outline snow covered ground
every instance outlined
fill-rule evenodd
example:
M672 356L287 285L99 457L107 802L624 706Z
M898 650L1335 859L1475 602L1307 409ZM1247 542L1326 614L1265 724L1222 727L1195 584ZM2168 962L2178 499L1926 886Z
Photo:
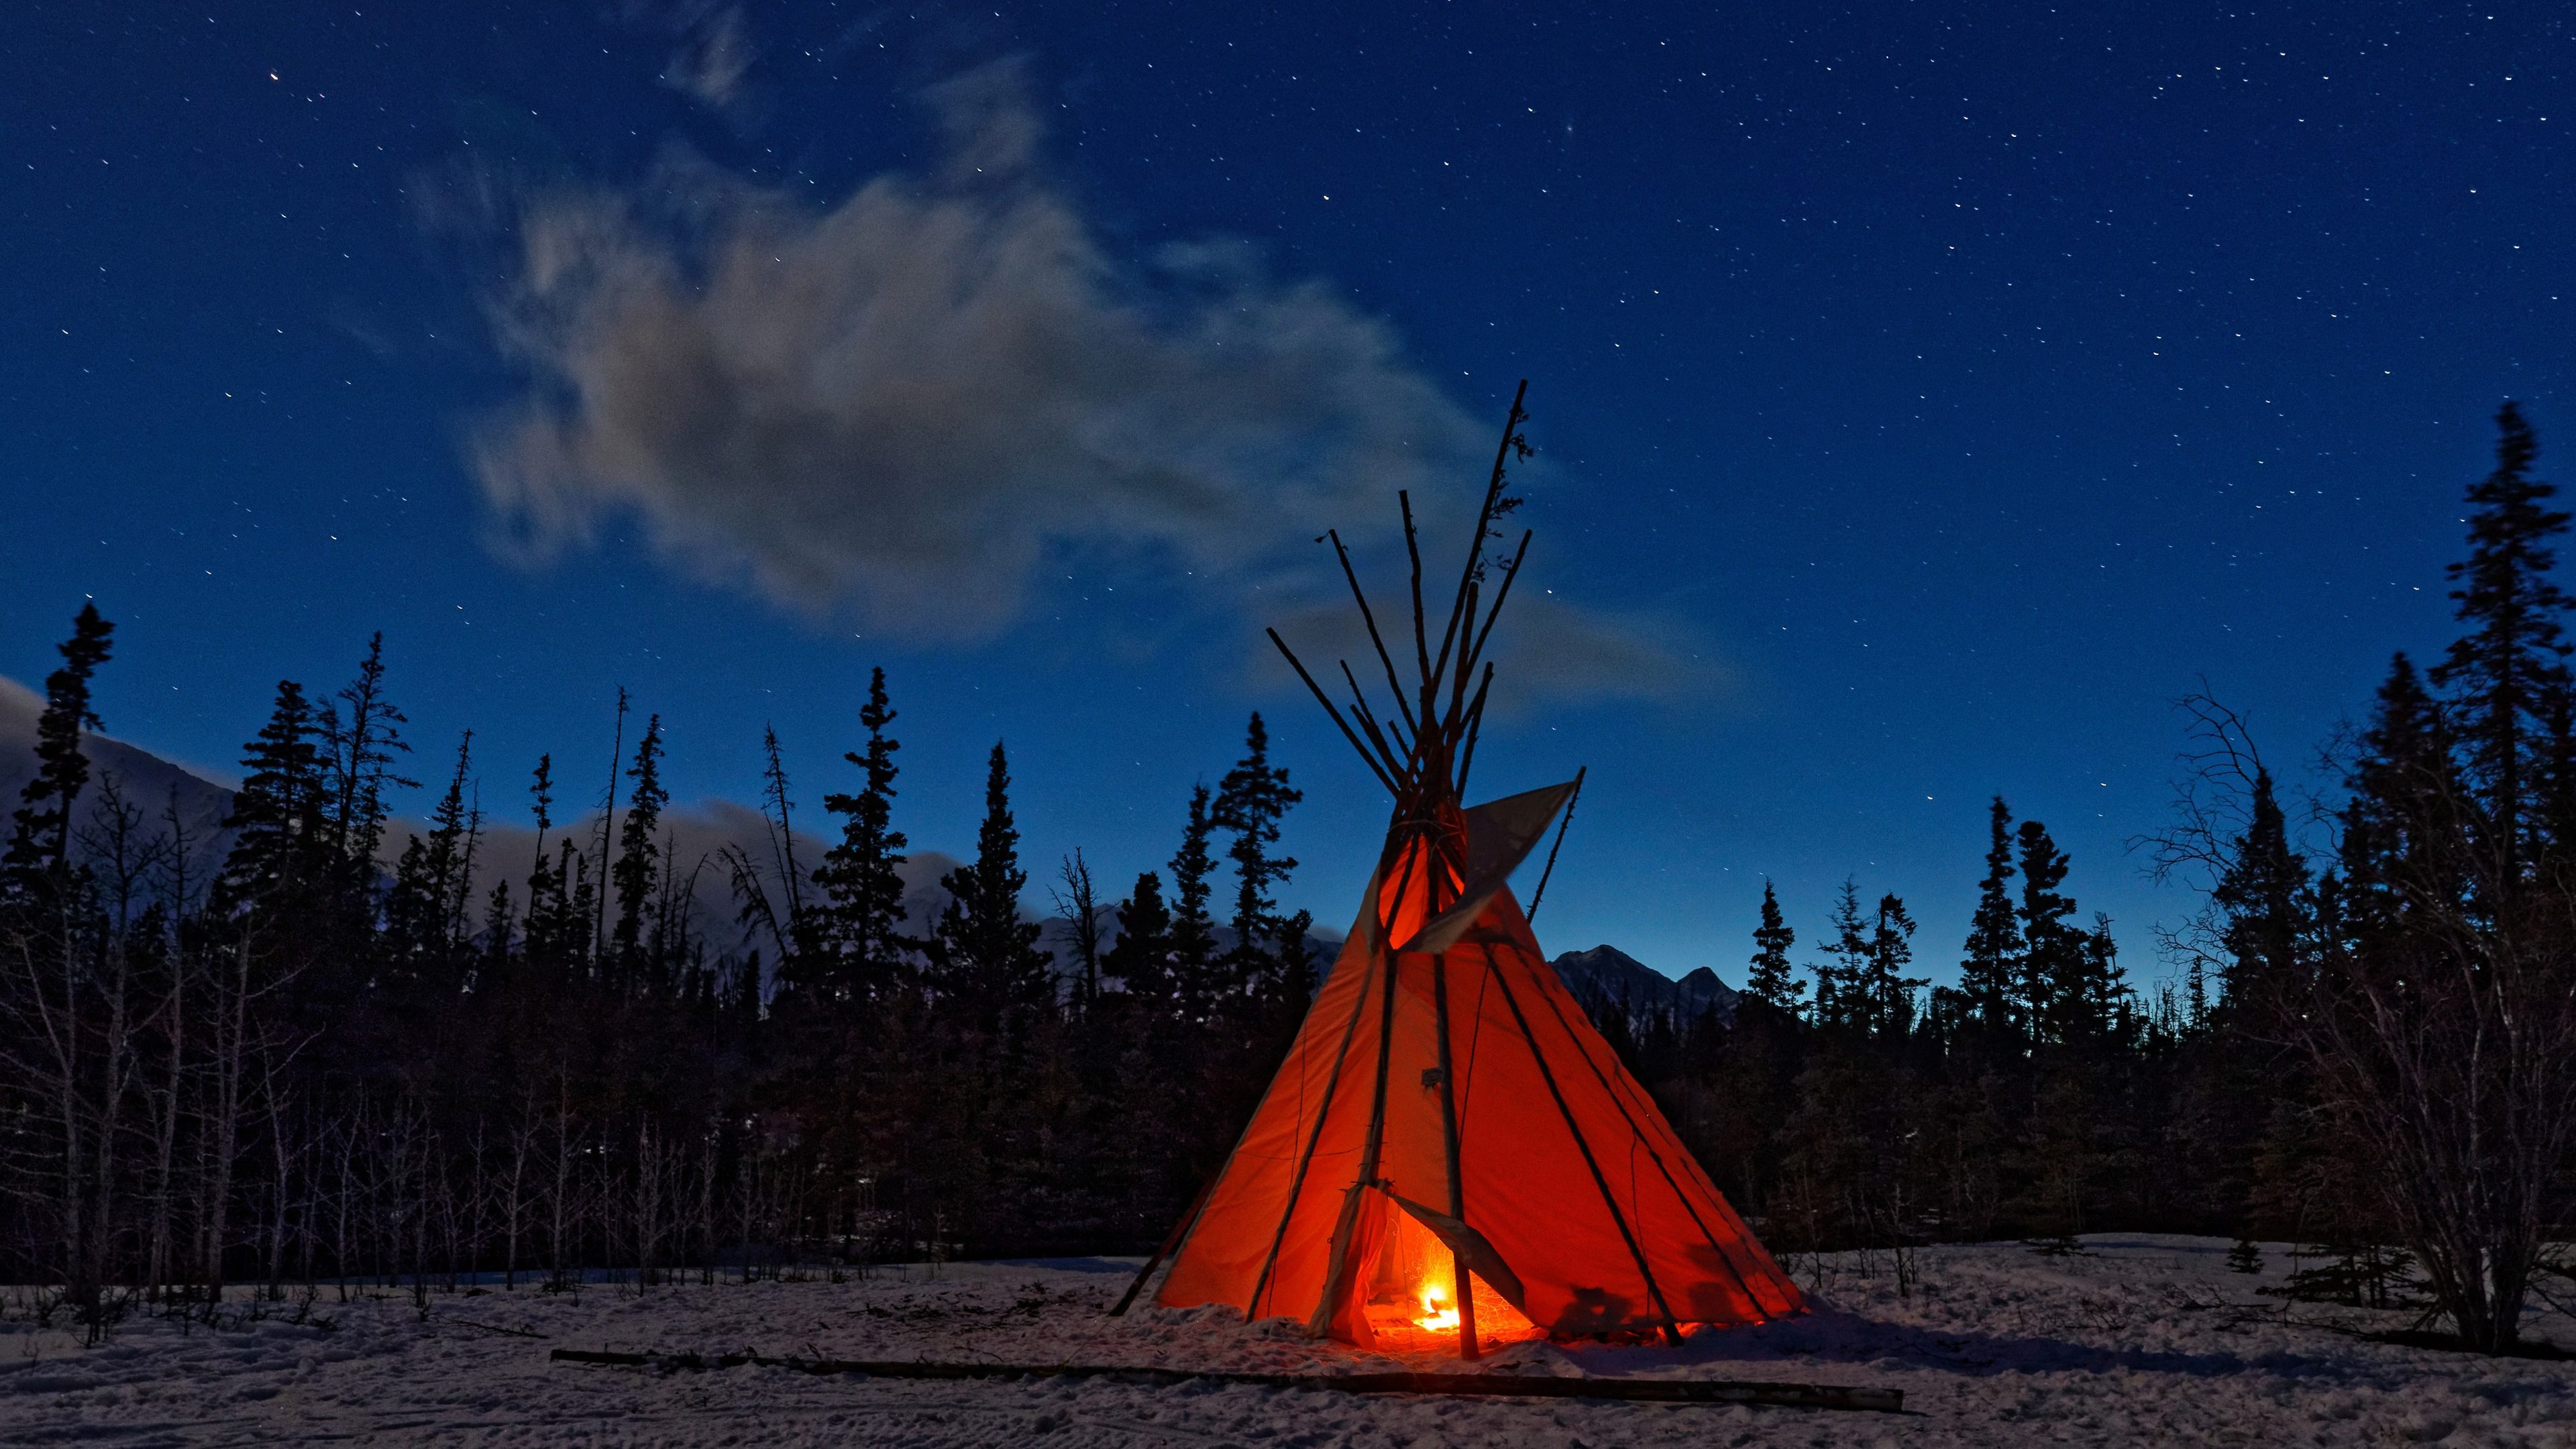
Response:
M2576 1445L2576 1363L2494 1360L2361 1341L2348 1331L2405 1326L2406 1316L2278 1303L2254 1290L2282 1281L2291 1265L2275 1246L2259 1279L2227 1271L2223 1241L2163 1236L2095 1236L2080 1256L2042 1257L2016 1244L1925 1249L1913 1297L1901 1300L1886 1264L1845 1257L1798 1265L1820 1308L1800 1321L1695 1336L1683 1349L1522 1344L1485 1361L1487 1372L1784 1379L1901 1388L1906 1414L1576 1401L1379 1397L1203 1384L1158 1388L1095 1380L905 1381L815 1376L775 1367L673 1372L550 1363L552 1347L841 1358L1110 1363L1325 1373L1456 1365L1365 1357L1205 1310L1104 1317L1133 1264L1090 1259L881 1269L860 1280L669 1287L433 1294L425 1319L405 1291L343 1302L327 1288L304 1324L232 1310L219 1328L135 1318L99 1349L29 1320L22 1294L0 1320L0 1443L870 1444L1610 1445L2325 1444ZM2576 1321L2545 1313L2534 1331L2576 1346Z

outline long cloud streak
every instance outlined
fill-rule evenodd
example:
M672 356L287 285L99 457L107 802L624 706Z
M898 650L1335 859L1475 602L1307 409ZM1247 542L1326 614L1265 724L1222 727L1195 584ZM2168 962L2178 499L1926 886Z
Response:
M522 204L515 281L492 309L502 345L530 376L528 397L475 433L470 460L509 550L534 561L595 541L606 522L633 519L663 558L815 617L847 617L921 641L987 638L1026 616L1034 579L1065 559L1179 566L1221 591L1261 584L1272 603L1312 604L1332 582L1310 541L1329 524L1381 543L1393 526L1393 491L1412 488L1418 504L1472 491L1491 432L1402 356L1390 329L1314 284L1276 281L1237 245L1168 247L1143 266L1109 256L1070 198L1038 169L1039 128L1016 67L1003 62L935 87L928 97L946 129L944 161L931 175L880 175L828 210L703 164L679 160L641 196L557 188ZM1615 659L1663 650L1630 630L1559 606L1552 642ZM1576 693L1668 694L1674 668L1626 684L1585 671Z

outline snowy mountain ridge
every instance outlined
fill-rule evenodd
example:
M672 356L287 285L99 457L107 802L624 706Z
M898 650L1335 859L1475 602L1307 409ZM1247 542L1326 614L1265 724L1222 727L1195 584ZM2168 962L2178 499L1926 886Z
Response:
M179 764L108 735L89 734L82 745L93 766L92 784L82 796L85 820L104 802L109 778L127 804L146 810L148 825L175 803L197 859L212 865L229 849L230 832L222 828L234 791ZM1676 981L1608 944L1555 957L1554 966L1590 1011L1623 1012L1635 1020L1650 1012L1692 1018L1710 1009L1731 1022L1737 993L1704 967ZM726 846L737 846L766 864L772 834L755 810L731 801L711 799L666 815L676 841L675 862L707 861ZM0 675L0 826L16 805L36 766L32 747L44 697L17 681ZM906 886L907 927L918 934L928 932L947 900L937 882L960 862L939 851L918 851L899 870ZM535 833L524 826L486 822L477 848L479 877L488 884L487 866L518 880L534 862ZM736 929L727 881L712 869L703 880L702 916L713 940L724 941ZM1058 913L1041 917L1041 946L1054 954L1060 975L1075 975L1072 922ZM1340 927L1319 922L1310 934L1320 979L1342 946ZM818 862L827 842L798 830L792 843L800 873ZM389 867L411 833L425 829L418 821L397 818L389 831L384 863ZM563 826L578 839L596 838L597 811ZM1115 914L1102 907L1101 948L1116 941ZM1219 946L1232 946L1232 931L1218 926ZM762 944L747 937L732 943L745 949ZM484 885L471 896L480 903Z

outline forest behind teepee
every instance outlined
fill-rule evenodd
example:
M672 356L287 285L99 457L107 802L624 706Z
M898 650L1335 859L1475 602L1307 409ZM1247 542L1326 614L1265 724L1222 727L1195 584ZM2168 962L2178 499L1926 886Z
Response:
M53 1306L104 1333L122 1314L201 1311L231 1282L277 1297L359 1278L441 1293L478 1274L538 1287L594 1272L755 1276L787 1265L1152 1247L1227 1153L1331 958L1291 894L1279 826L1301 797L1255 714L1232 766L1170 807L1176 842L1168 864L1130 880L1096 880L1085 858L1025 859L1012 815L1010 753L994 743L974 849L928 897L907 888L900 712L879 670L831 780L790 781L770 738L762 831L716 851L683 847L663 782L663 732L649 702L616 701L606 749L494 767L471 747L412 740L379 641L364 641L346 683L281 681L217 821L198 798L137 790L117 769L90 691L114 661L115 625L89 607L60 647L0 870L0 1279L48 1284ZM2306 1244L2295 1292L2373 1303L2421 1299L2481 1348L2511 1343L2526 1294L2556 1279L2576 1100L2576 708L2554 552L2567 529L2520 413L2506 407L2494 472L2468 489L2466 552L2450 571L2459 634L2420 664L2401 652L2345 739L2256 742L2221 698L2185 700L2176 814L2144 827L2136 860L2192 888L2197 908L2140 970L2074 897L2066 852L1999 796L1964 941L1921 939L1907 902L1848 883L1824 921L1790 922L1767 888L1732 1011L1591 993L1585 1004L1705 1167L1775 1252L1912 1249L1928 1242L2153 1228ZM513 775L523 780L533 849L491 845Z

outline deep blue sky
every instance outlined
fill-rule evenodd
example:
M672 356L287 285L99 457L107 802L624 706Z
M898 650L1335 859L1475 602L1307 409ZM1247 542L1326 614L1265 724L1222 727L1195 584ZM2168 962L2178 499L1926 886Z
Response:
M1028 469L1036 553L966 559L887 603L865 538L834 581L783 586L744 560L813 531L776 523L764 460L707 486L735 512L677 526L607 506L589 535L529 549L530 519L477 482L509 419L562 416L564 334L530 301L532 220L647 216L586 254L667 262L676 296L712 277L706 237L753 215L807 246L804 278L836 275L828 218L870 183L978 214L1040 196L1080 227L1097 299L1153 339L1132 407L1118 369L996 411L1063 416L1029 443L1141 426L1147 458L1120 486L1188 451L1160 440L1206 407L1248 407L1285 442L1210 484L1258 524L1272 476L1348 455L1332 451L1355 416L1488 437L1513 379L1533 377L1532 587L1599 626L1563 636L1563 653L1646 641L1523 702L1478 773L1497 793L1593 769L1542 928L1552 949L1608 940L1675 974L1701 964L1737 981L1762 879L1810 940L1845 873L1909 897L1944 975L1957 956L1992 792L2050 823L2074 854L2077 897L2115 916L2140 977L2158 972L2147 925L2187 904L2150 886L2122 842L2164 820L2179 725L2169 702L2204 679L2297 759L2367 696L2392 649L2438 645L2460 489L2484 469L2500 398L2529 401L2546 471L2573 430L2569 13L2561 6L28 6L0 43L0 672L32 683L85 595L120 623L100 706L111 731L168 755L226 765L286 676L336 685L374 628L425 758L471 725L489 801L513 805L541 749L596 774L616 684L669 727L682 800L755 791L759 729L774 721L810 802L848 782L836 760L882 662L904 715L902 823L917 846L970 843L985 749L1006 736L1038 861L1082 844L1115 880L1168 856L1191 781L1225 769L1249 708L1306 789L1294 899L1337 923L1352 909L1383 818L1374 788L1249 632L1294 595L1284 540L1224 519L1169 526L1047 460L1007 456L1016 434L933 411L881 466L874 423L830 435L799 488L814 517L865 518L907 479L935 518L944 481ZM1267 298L1391 340L1394 352L1330 375L1366 397L1336 411L1294 387L1236 387L1222 342L1191 328ZM989 100L977 144L1035 137L1008 181L960 172L937 121ZM1382 473L1323 479L1345 521L1384 541ZM811 309L753 266L723 306L779 322ZM775 344L836 377L831 324ZM691 413L652 465L694 487ZM908 353L866 364L876 392L904 381ZM1174 244L1214 244L1234 261L1191 270Z

